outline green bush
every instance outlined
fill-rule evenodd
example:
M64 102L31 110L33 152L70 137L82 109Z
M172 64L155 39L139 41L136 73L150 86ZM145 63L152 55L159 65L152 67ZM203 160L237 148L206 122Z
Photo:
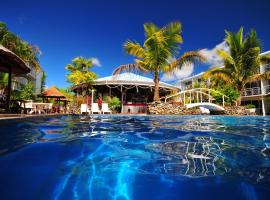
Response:
M257 107L253 104L248 104L244 106L248 109L252 109Z
M119 98L118 97L114 97L110 99L112 100L109 101L109 106L112 110L116 111L117 109L121 107L121 102Z
M26 85L24 85L20 94L20 98L24 100L33 100L35 99L34 88L33 84L31 82L27 83Z
M238 91L234 89L231 86L225 85L222 87L217 89L217 91L218 91L223 94L227 96L226 98L225 96L225 100L224 98L225 103L230 104L234 103L240 95ZM221 94L213 92L213 93L210 94L215 98L215 99L217 103L222 104L223 100L223 98Z

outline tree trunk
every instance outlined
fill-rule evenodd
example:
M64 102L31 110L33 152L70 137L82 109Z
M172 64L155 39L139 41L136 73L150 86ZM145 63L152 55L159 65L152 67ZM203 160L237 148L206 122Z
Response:
M245 87L243 85L239 85L238 88L238 90L240 94L238 98L237 97L236 102L237 106L241 106L242 93L244 92Z
M159 76L158 67L155 67L154 78L154 102L158 102L160 101L159 92Z

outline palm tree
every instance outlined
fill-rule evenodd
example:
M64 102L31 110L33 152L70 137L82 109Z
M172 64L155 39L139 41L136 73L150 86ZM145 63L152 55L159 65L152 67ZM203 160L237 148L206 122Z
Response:
M94 66L93 61L93 59L91 58L85 58L81 56L79 57L77 57L72 60L72 64L68 64L66 67L66 69L72 72L77 70L86 72L86 71L90 70L88 69Z
M192 62L196 60L203 60L202 56L197 52L193 51L185 53L180 57L172 62L169 62L170 58L175 57L178 53L179 46L183 41L181 34L182 30L181 23L177 22L173 22L161 28L160 28L152 23L144 23L145 40L142 47L138 42L134 42L129 40L124 43L124 48L127 53L138 58L135 60L136 64L123 65L117 68L113 73L113 75L119 74L123 71L135 71L152 72L154 75L154 101L160 101L159 94L159 81L161 73L168 73L172 72L175 68L181 68L182 65L187 62Z
M82 83L93 83L97 76L94 72L89 71L89 67L90 68L94 66L93 59L91 58L77 57L72 60L72 64L68 64L65 68L70 72L67 74L67 78L68 82L70 82L74 85L76 85Z
M245 84L251 80L253 75L259 72L260 66L260 57L259 55L261 50L261 46L255 30L252 30L244 37L243 31L244 33L242 26L237 33L226 31L226 35L225 40L229 47L229 52L222 50L218 50L218 54L222 59L225 67L214 67L208 71L204 74L204 78L214 77L219 78L223 80L229 84L241 94L243 92Z

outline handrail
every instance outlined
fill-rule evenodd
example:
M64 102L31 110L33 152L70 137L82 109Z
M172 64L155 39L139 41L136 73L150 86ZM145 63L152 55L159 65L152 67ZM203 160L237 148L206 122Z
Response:
M212 89L206 88L192 88L194 89L184 90L170 96L166 97L165 96L165 101L166 103L167 99L177 96L181 94L183 94L189 92L201 92L202 94L202 90L206 90L211 92L212 91L221 95L227 98L229 98L229 97L218 91ZM211 94L210 96L212 97ZM203 94L205 94L204 92Z

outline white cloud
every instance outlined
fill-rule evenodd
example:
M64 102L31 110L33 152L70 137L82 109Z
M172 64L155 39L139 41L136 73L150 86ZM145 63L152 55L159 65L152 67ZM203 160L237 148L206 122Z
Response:
M163 81L172 81L182 79L188 77L193 73L194 69L194 64L189 62L187 62L180 68L182 69L177 68L171 72L169 73L164 74L161 79Z
M92 58L93 64L96 66L101 67L101 64L98 58Z
M218 66L223 65L222 59L218 56L217 51L218 49L223 50L227 52L229 52L229 48L226 42L225 41L221 43L220 43L217 45L212 49L203 49L199 51L207 60L207 63L211 65Z

